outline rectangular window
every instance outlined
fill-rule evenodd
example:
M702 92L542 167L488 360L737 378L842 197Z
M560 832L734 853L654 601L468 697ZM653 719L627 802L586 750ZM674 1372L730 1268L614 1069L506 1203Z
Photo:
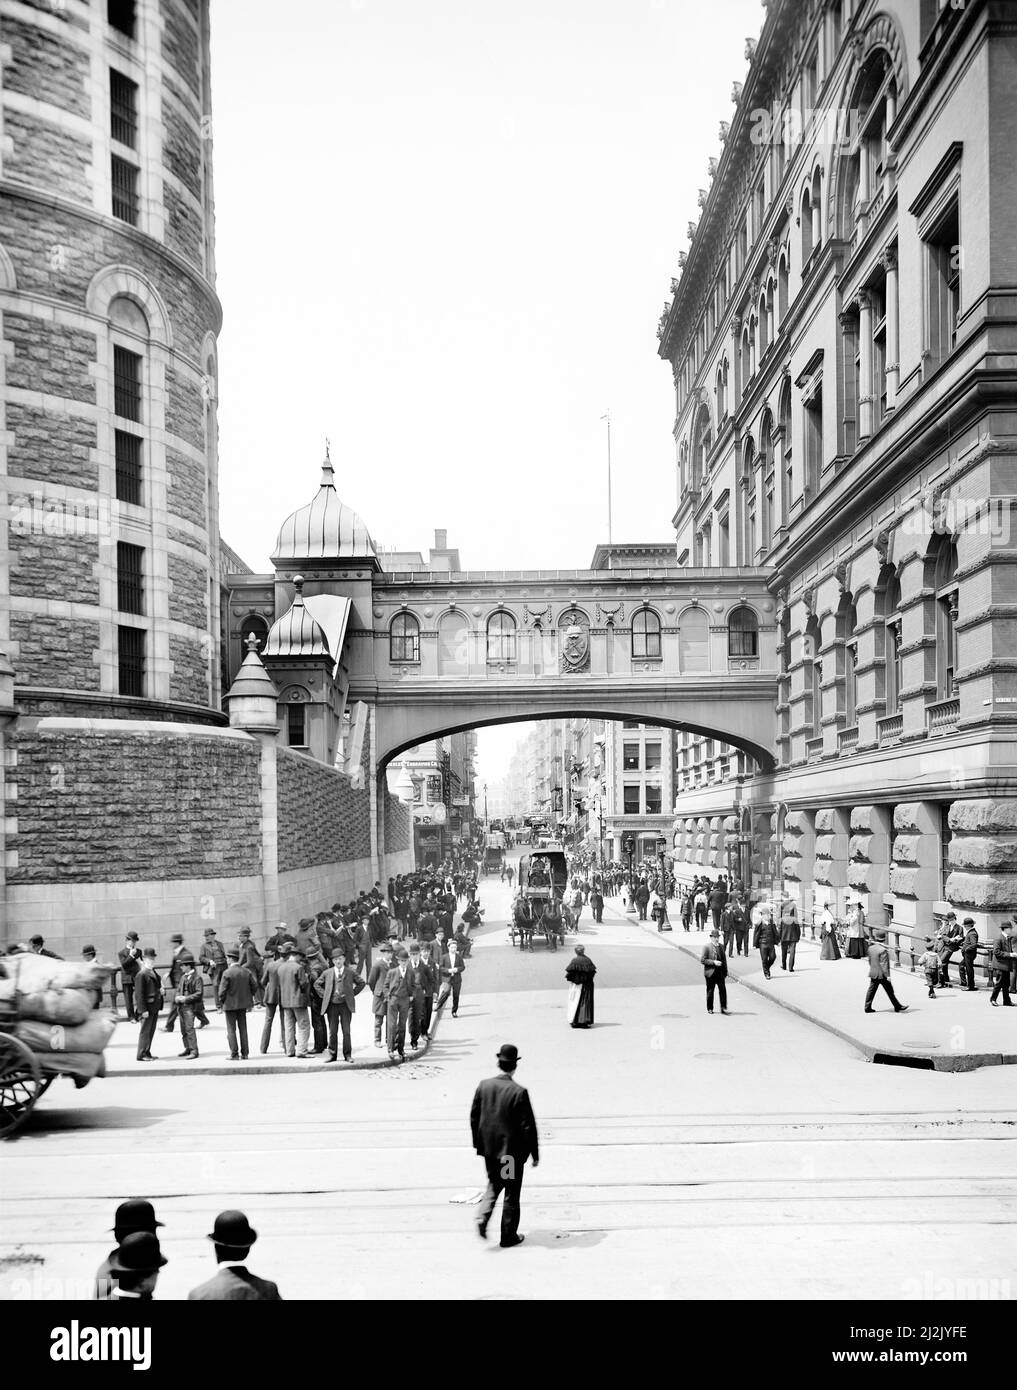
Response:
M640 747L638 743L626 743L623 747L623 770L639 771L640 763Z
M849 455L856 451L858 440L858 405L861 389L859 318L857 311L846 311L841 320L841 330L842 397L843 405L841 451Z
M625 784L623 788L623 810L625 815L636 815L640 814L640 786Z
M817 386L809 400L804 406L805 482L807 497L812 498L818 494L822 470L823 454L822 387Z
M662 765L662 745L658 742L653 742L645 744L645 770L650 771L660 769Z
M818 55L814 48L804 65L802 80L802 100L804 127L806 130L816 103Z
M662 806L662 790L659 784L648 784L645 789L646 797L646 814L651 815L657 815L661 814Z
M118 693L123 696L142 697L144 693L144 668L145 634L143 630L134 627L120 626L118 630Z
M728 513L718 519L718 565L727 567L730 563L730 530Z
M886 391L886 323L885 280L870 290L872 321L872 379L871 388L873 400L873 430L878 429L886 417L887 396Z
M305 705L297 703L287 705L287 731L288 747L306 747L305 718Z
M947 900L947 881L951 871L950 860L950 847L952 839L952 832L949 825L950 803L940 805L940 829L939 840L940 852L939 856L940 900Z
M114 407L116 415L139 423L142 417L141 406L141 370L142 360L140 355L114 345Z
M133 39L136 32L136 0L107 0L107 17L110 27L127 37Z
M112 196L112 216L134 227L138 224L138 170L136 166L116 155L111 155Z
M640 726L637 721L623 721L623 729L638 729Z
M138 85L123 74L110 68L110 100L111 134L112 139L132 149L136 147L138 121L137 112Z
M116 496L118 500L136 505L142 505L141 449L142 441L140 437L124 431L115 430Z
M117 542L117 575L118 609L123 612L139 615L144 614L143 569L144 548L124 542Z
M928 309L929 353L934 362L943 361L955 347L957 325L960 309L960 261L958 208L955 202L938 224L927 240L928 278Z

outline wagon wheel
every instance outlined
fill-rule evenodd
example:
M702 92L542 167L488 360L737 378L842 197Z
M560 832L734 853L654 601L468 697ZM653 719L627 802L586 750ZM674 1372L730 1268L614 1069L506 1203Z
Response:
M6 1139L16 1132L28 1118L38 1098L46 1089L51 1078L41 1078L38 1060L32 1051L18 1039L8 1034L0 1034L0 1138Z

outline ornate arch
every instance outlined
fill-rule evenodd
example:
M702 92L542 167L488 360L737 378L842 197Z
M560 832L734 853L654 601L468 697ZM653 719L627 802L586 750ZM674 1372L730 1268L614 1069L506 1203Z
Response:
M87 310L98 318L108 320L111 302L117 297L124 296L134 301L145 314L148 322L150 340L172 350L173 336L169 316L160 294L151 282L132 268L122 265L110 265L97 272L88 286L85 300Z

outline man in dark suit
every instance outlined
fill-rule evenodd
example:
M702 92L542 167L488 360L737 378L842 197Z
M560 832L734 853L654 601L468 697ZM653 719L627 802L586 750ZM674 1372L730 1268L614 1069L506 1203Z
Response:
M434 1006L440 983L440 959L436 956L435 943L423 942L420 947L420 965L429 972L430 979L425 988L419 1034L425 1038L429 1037Z
M442 982L441 991L437 1003L437 1009L441 1011L451 992L452 998L452 1017L457 1018L461 992L462 978L465 967L465 958L454 937L448 944L446 952L442 955L440 963L440 973Z
M368 986L372 992L373 1002L372 1007L374 1023L374 1043L376 1047L383 1047L382 1034L386 1026L387 1012L387 1001L385 995L385 983L389 972L393 965L393 946L386 942L380 947L378 955L371 968L368 979Z
M390 1058L405 1056L405 1035L412 1005L415 982L409 967L409 957L405 948L400 947L396 954L396 961L385 980L385 996L387 1007L388 1045Z
M213 1277L188 1293L188 1301L282 1301L276 1284L252 1274L246 1269L246 1260L257 1236L242 1211L228 1210L217 1215L213 1231L207 1236L214 1244L216 1258L220 1267Z
M119 950L118 955L123 990L128 1021L138 1021L139 1015L135 1003L134 991L136 978L141 966L141 950L138 944L139 939L137 931L129 931L126 935L125 946Z
M203 971L211 980L214 998L219 999L219 986L227 965L227 958L223 946L217 939L215 929L210 927L204 930L204 941L199 953L199 962Z
M225 1012L227 1033L230 1050L230 1060L247 1060L249 1055L247 1012L253 1007L256 982L250 971L239 963L239 949L233 946L228 952L229 964L220 980L217 999L219 1007Z
M286 923L281 921L276 932L266 940L265 949L265 955L273 950L277 957L281 956L282 945L287 941L295 945L296 937L287 930Z
M283 1020L284 1038L284 1048L288 1056L307 1057L309 1040L308 999L310 988L310 977L302 954L296 952L292 943L286 941L281 948L281 960L278 972L279 1002Z
M423 963L421 945L414 941L409 948L409 967L412 980L412 997L408 1023L411 1048L417 1051L420 1034L423 1028L426 1000L433 992L435 985L435 977L432 967Z
M190 952L184 952L179 958L181 973L178 978L175 1006L179 1013L182 1038L185 1050L180 1056L185 1059L197 1059L199 1055L195 1026L196 1013L202 1006L203 982Z
M352 1045L350 1033L351 1018L355 1010L355 997L365 986L365 982L343 958L338 952L333 962L315 981L313 987L320 1000L321 1015L327 1020L328 1032L328 1062L337 1062L339 1025L341 1024L344 1062L352 1062Z
M909 1006L900 1004L894 992L891 981L889 954L885 944L885 934L877 931L873 933L873 940L868 948L869 970L869 983L865 998L865 1012L874 1012L872 1005L877 989L881 987L886 992L896 1012L907 1011Z
M518 1234L522 1180L525 1162L531 1157L534 1168L540 1163L537 1126L527 1091L515 1082L514 1073L519 1060L517 1047L505 1043L497 1054L499 1074L479 1083L471 1108L471 1131L476 1152L484 1158L488 1181L477 1223L478 1234L486 1240L488 1225L499 1195L504 1192L500 1245L507 1248L521 1244L525 1238Z
M280 963L274 951L267 948L262 980L263 998L265 1013L261 1038L260 1050L263 1055L268 1052L274 1020L278 1013L280 1033L283 1039L283 1048L285 1052L285 1039L280 1004L279 973Z
M138 1061L156 1061L150 1050L163 1000L161 978L155 970L156 951L152 948L146 948L143 953L142 966L135 979L137 1003L141 1019L136 1056Z
M46 948L44 944L44 938L40 935L33 935L29 941L30 948L32 953L58 960L64 959L56 953Z
M194 964L194 958L183 943L183 936L179 934L171 935L172 952L169 973L169 982L175 992L174 999L164 1027L165 1031L172 1032L179 1011L176 994L179 990L181 978L184 972L185 961ZM193 1009L194 1016L198 1019L201 1027L207 1026L208 1022L203 1003L202 991Z
M253 940L251 929L246 927L239 930L237 944L240 965L249 971L255 983L255 1001L260 1006L263 1000L262 977L264 961Z
M790 973L794 972L797 944L801 937L801 930L793 902L783 904L780 926L781 968Z
M143 1232L154 1234L164 1224L156 1220L152 1203L146 1200L129 1200L118 1205L113 1232L118 1248L128 1236ZM97 1271L94 1298L100 1302L114 1298L114 1280L112 1272L118 1252L116 1248L111 1251Z

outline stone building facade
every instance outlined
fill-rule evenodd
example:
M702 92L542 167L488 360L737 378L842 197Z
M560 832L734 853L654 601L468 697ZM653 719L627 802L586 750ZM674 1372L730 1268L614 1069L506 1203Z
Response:
M765 565L776 604L781 687L774 717L778 767L769 775L729 749L690 739L677 780L676 844L682 873L751 865L754 881L814 903L860 898L870 919L922 934L949 905L973 916L986 937L1017 898L1017 549L1013 540L1017 494L1017 243L1012 235L1017 179L1009 145L1015 120L1017 31L1011 6L974 0L962 6L866 0L770 1L761 35L747 44L748 75L734 87L734 116L721 124L722 145L658 330L660 354L674 371L680 502L674 519L680 563Z

